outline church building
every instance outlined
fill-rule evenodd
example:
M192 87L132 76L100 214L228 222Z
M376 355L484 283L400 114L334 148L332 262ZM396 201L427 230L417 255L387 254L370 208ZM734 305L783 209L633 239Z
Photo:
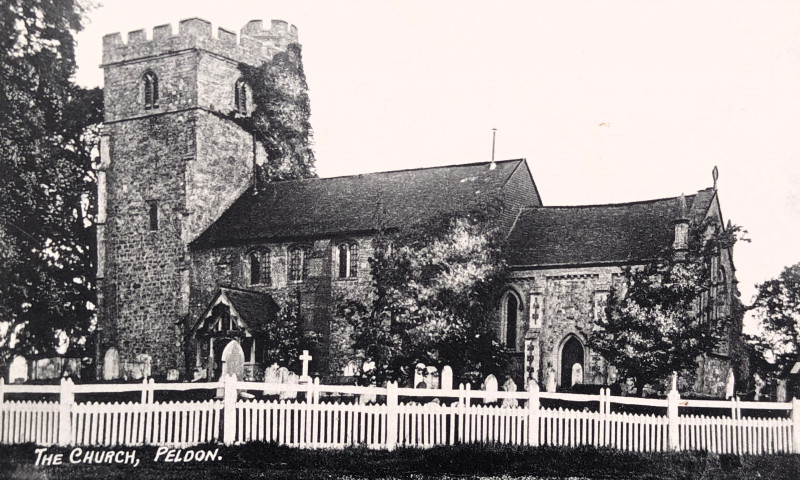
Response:
M143 30L103 37L105 116L98 181L98 365L106 379L141 374L217 377L225 366L252 380L263 377L265 326L275 321L282 303L296 301L308 329L320 334L323 347L313 355L312 371L324 371L333 299L344 292L368 288L373 237L381 229L419 224L440 215L466 214L488 203L499 205L495 221L508 240L506 256L513 274L497 308L496 335L513 361L513 379L542 378L546 370L555 372L559 386L608 383L614 372L588 345L585 333L602 311L609 292L625 266L643 264L666 247L685 241L684 228L712 216L722 222L716 186L685 196L623 204L561 207L543 206L527 160L521 159L374 173L342 177L276 181L256 186L255 171L266 157L263 145L231 118L252 111L251 92L241 78L239 64L257 66L299 40L296 27L274 20L267 29L260 20L247 23L238 35L221 28L213 35L210 23L200 19L181 20L177 34L169 25L154 28L151 37ZM724 341L719 350L699 359L697 391L715 394L728 372L730 357ZM714 276L720 316L731 308L735 284L731 252L725 251L715 261Z

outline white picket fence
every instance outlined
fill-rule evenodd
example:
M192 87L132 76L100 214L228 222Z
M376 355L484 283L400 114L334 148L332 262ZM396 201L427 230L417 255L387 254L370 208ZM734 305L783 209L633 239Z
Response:
M571 446L589 445L633 451L700 450L708 452L758 455L786 452L800 453L800 400L781 403L695 400L683 399L673 390L666 400L611 396L606 388L598 396L540 392L535 385L527 392L482 392L462 385L456 390L433 390L402 388L390 383L386 388L322 385L317 380L297 385L241 382L230 376L220 382L155 384L152 379L139 384L74 385L69 379L56 386L6 385L0 379L0 443L9 444L31 442L42 445L120 446L147 445L186 446L209 442L235 443L264 441L304 448L340 448L351 445L393 449L399 446L422 447L476 443ZM201 401L154 402L155 390L196 390L214 390L221 399ZM74 402L76 393L139 392L140 402L116 403ZM612 412L613 404L640 405L663 409L663 416ZM283 400L240 398L243 391L274 394L290 391L301 399ZM5 400L8 394L58 394L58 402ZM714 416L680 415L678 410L688 408L716 409ZM742 417L742 411L771 410L782 418ZM542 408L541 400L569 401L572 408ZM378 399L373 403L361 404L366 399Z

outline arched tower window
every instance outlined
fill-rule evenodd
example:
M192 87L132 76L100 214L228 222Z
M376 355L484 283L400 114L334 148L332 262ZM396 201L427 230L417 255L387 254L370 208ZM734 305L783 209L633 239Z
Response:
M310 254L310 248L306 246L295 246L289 249L289 261L288 276L290 282L301 282L306 280L308 276L308 262Z
M237 113L244 116L247 115L247 86L244 80L238 79L235 85L235 107Z
M158 79L155 73L151 71L146 71L142 79L144 95L144 105L145 109L149 109L158 108L159 90L158 83Z
M270 251L265 249L258 250L255 250L249 253L250 277L250 285L264 284L268 285L271 284L270 257Z
M519 319L520 301L515 292L510 291L504 295L501 306L501 323L500 340L502 345L506 348L512 350L517 350L518 347L517 342Z
M338 245L336 252L337 252L338 270L338 278L352 278L357 277L358 263L358 244L355 242L346 242Z

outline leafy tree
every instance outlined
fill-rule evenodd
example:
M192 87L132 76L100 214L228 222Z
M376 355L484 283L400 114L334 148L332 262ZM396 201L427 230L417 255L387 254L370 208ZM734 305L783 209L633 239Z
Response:
M373 286L365 297L344 299L338 306L337 319L332 330L348 331L347 338L338 338L340 347L350 341L352 348L366 360L374 362L375 368L363 373L361 381L382 383L388 380L408 381L413 374L413 367L419 362L440 367L450 365L456 376L468 381L475 381L490 373L499 373L505 366L501 349L491 324L498 295L505 283L506 267L500 256L499 241L495 231L475 217L438 219L427 225L411 227L404 231L379 236L374 240L375 252L370 264Z
M757 286L757 297L751 308L755 310L756 317L759 321L760 335L747 337L748 342L756 355L755 361L764 374L774 376L787 372L798 359L800 335L800 263L785 268L777 278L769 280Z
M624 281L612 288L604 315L595 324L589 336L589 345L618 370L620 378L632 378L640 395L645 385L665 387L673 370L683 378L694 379L697 358L713 350L732 323L732 315L714 316L715 299L702 301L704 294L711 291L711 261L721 250L730 248L741 236L741 228L730 226L726 229L719 229L715 220L710 219L691 231L685 258L670 248L665 250L657 259L642 266L623 269Z
M99 90L83 90L74 85L72 78L75 68L73 35L81 28L82 6L78 2L66 0L7 0L2 3L0 18L0 176L0 300L0 360L16 352L28 354L50 354L60 347L81 349L92 319L94 235L90 220L94 178L90 154L94 136L86 127L101 121L102 99Z
M291 370L296 371L301 364L299 358L303 349L313 350L319 339L316 333L303 329L305 323L298 307L298 303L294 297L290 296L282 303L275 322L266 324L263 329L266 334L264 349L264 364L269 365L276 363L281 366L285 366Z
M289 45L286 50L278 53L269 61L257 67L241 64L239 68L242 73L244 81L250 86L253 95L254 109L251 116L236 119L241 125L256 136L264 146L268 157L267 161L259 168L259 182L301 178L315 177L315 157L312 149L313 143L313 135L310 123L310 103L306 79L303 68L301 46L295 43Z

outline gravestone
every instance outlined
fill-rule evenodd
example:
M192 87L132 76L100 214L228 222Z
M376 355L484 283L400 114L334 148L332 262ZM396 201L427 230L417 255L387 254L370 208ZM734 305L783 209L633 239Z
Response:
M129 365L129 376L135 380L139 380L143 378L147 378L151 376L151 365L152 359L150 355L144 354L140 354L135 357L135 362Z
M111 347L106 352L104 356L103 369L103 380L109 381L118 379L120 375L120 364L119 353L115 347Z
M414 376L414 380L413 387L416 388L427 388L428 385L425 377L427 373L427 367L422 363L418 363L415 368Z
M222 375L235 375L237 379L242 379L244 372L244 365L245 359L244 352L240 344L236 341L232 340L226 346L223 351L221 359L223 364L222 369Z
M733 369L729 368L727 375L726 382L726 399L732 398L735 394L735 378Z
M753 377L754 381L754 401L760 401L761 391L765 384L758 373L755 373Z
M167 373L167 381L178 381L179 379L179 371L180 370L172 368L174 369L169 369Z
M446 390L452 390L453 386L453 373L452 369L449 365L445 365L442 369L440 380L441 382L441 389Z
M354 360L350 360L345 367L343 367L342 375L348 377L356 376L359 370L358 366L358 362Z
M787 402L787 379L781 379L777 381L776 402Z
M9 383L25 383L28 379L28 363L24 356L17 355L14 358L9 367Z
M300 378L296 373L287 370L288 372L283 383L283 384L288 385L298 385ZM280 394L280 400L296 400L299 393L295 390L283 390Z
M513 379L509 377L503 385L503 390L507 392L517 392L517 386ZM516 399L506 398L502 402L502 407L515 407L519 404Z
M425 369L427 370L426 381L429 389L440 389L440 381L438 369L434 366L429 366Z
M496 378L493 374L489 374L480 389L488 393L496 393L498 390L498 382ZM498 397L490 395L486 395L483 400L485 404L496 402Z
M272 365L265 370L264 379L264 383L271 384L280 384L282 379L281 372L279 367L277 363L273 363ZM288 376L288 370L287 373Z
M554 367L550 366L547 371L546 386L546 391L551 393L556 391L556 373Z
M583 368L581 364L576 362L572 367L571 378L571 386L578 384L583 384Z

